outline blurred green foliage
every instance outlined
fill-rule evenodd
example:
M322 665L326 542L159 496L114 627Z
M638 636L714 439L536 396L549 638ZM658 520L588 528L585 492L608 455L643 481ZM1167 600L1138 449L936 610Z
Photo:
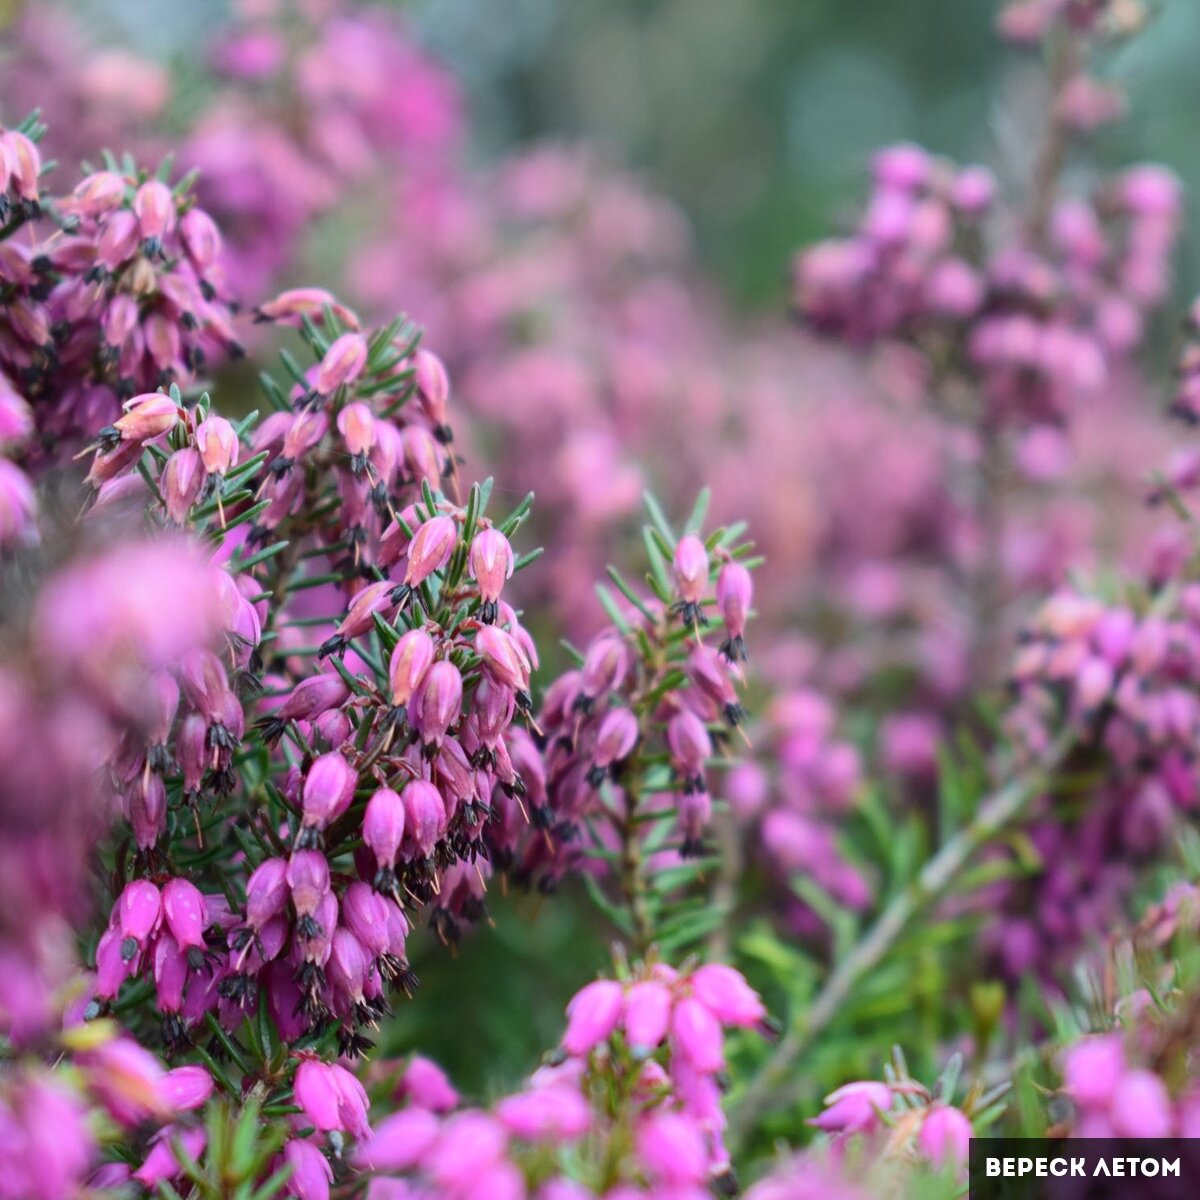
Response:
M771 311L784 303L789 251L823 235L863 190L862 174L873 147L907 137L952 157L985 160L1007 176L1026 144L1022 128L1036 118L1038 73L1028 56L1001 45L992 32L996 0L409 0L424 39L456 68L471 92L477 151L487 158L528 137L590 137L610 145L616 160L632 162L691 214L703 255L742 307ZM1150 28L1105 64L1105 74L1130 88L1131 116L1097 139L1102 164L1157 158L1176 168L1188 186L1191 226L1200 212L1200 161L1194 132L1200 97L1194 52L1200 44L1200 5L1193 0L1152 0ZM1200 289L1200 250L1193 236L1186 246L1177 295L1186 299Z

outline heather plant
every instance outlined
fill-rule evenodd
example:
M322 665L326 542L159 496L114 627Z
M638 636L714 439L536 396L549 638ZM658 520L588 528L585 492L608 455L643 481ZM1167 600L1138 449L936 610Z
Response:
M104 1196L604 1200L961 1195L968 1139L992 1132L1186 1136L1195 1124L1196 625L1194 453L1178 448L1147 490L1166 529L1129 574L1086 572L1085 537L1057 533L1060 497L1042 486L1087 418L1133 407L1132 356L1169 282L1180 197L1164 168L1133 167L1084 196L1062 170L1083 135L1123 108L1090 56L1135 30L1130 3L1022 0L1002 11L1001 33L1047 51L1051 105L1027 190L905 144L879 153L868 210L850 237L809 250L796 267L798 310L844 357L812 350L827 378L856 380L835 402L793 404L779 374L797 354L777 333L735 347L716 304L697 298L676 212L586 153L544 148L474 176L452 154L460 118L454 88L382 14L249 5L213 45L219 86L182 121L181 175L89 147L78 184L52 187L39 117L0 131L0 556L0 1148L0 1198ZM478 953L498 977L453 1039L481 1058L541 1017L504 1004L503 976L544 971L504 924L538 926L551 906L591 955L536 1058L465 1096L405 1024L430 976L451 980ZM349 270L368 306L294 276L314 216L368 196L387 196ZM796 579L760 554L756 525L712 517L741 502L787 542L775 479L811 465L823 531L798 531L812 578ZM113 116L140 152L167 149L147 120L165 101L142 66L143 106ZM1179 366L1175 415L1193 416L1194 328ZM108 85L97 67L58 99L79 113ZM709 468L719 490L680 501ZM415 317L378 318L403 298Z

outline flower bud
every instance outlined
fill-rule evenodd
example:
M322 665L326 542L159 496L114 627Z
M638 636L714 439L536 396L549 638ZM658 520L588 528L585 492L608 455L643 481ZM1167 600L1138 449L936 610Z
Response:
M138 327L140 319L140 310L136 299L128 293L117 293L106 307L102 320L104 343L113 351L119 351Z
M156 773L151 773L139 781L127 798L127 812L139 849L148 850L153 846L166 828L167 797L165 786L161 776Z
M358 776L340 752L331 752L320 756L313 761L306 776L302 793L302 804L305 826L315 830L322 830L344 813L352 801Z
M392 705L397 708L406 706L420 686L434 658L435 646L432 637L422 628L410 630L401 636L392 653L389 668Z
M430 857L445 828L446 814L445 805L439 792L431 783L421 780L413 780L404 787L401 797L405 812L406 841L425 858Z
M90 1084L118 1124L133 1127L152 1115L166 1115L161 1100L162 1082L165 1072L159 1060L147 1050L126 1036L117 1036L80 1055L80 1063Z
M670 719L667 729L667 740L674 770L684 782L685 792L703 787L704 767L713 754L712 742L705 724L690 709L682 709Z
M328 1132L341 1129L339 1092L333 1076L334 1066L311 1058L304 1058L298 1066L293 1085L293 1098L311 1125L321 1132Z
M37 146L29 137L17 130L11 129L0 135L0 148L11 172L11 179L18 196L28 203L37 204L39 197L39 178L41 170L41 158Z
M176 213L174 197L167 185L157 180L150 180L139 187L133 199L133 211L138 222L139 232L149 251L156 254L161 247L162 239L175 227Z
M355 1166L362 1170L399 1172L409 1170L421 1164L439 1136L440 1124L435 1114L423 1107L412 1107L390 1114L377 1124L374 1138L355 1146L353 1159Z
M145 945L147 940L158 928L161 916L161 897L158 888L149 880L135 880L127 884L119 899L115 914L122 941L122 958L126 961L132 960Z
M881 1115L889 1111L892 1104L892 1091L886 1084L873 1081L857 1081L842 1086L825 1098L826 1108L819 1116L810 1120L810 1124L826 1133L866 1133L879 1128L882 1123Z
M201 208L192 206L179 221L180 236L185 250L194 267L202 273L215 264L221 255L222 239L218 226L211 216Z
M116 271L132 258L137 249L139 230L137 217L130 211L123 209L113 213L105 223L97 245L97 266L111 273Z
M675 1005L672 1016L671 1031L673 1041L678 1052L702 1074L714 1074L724 1067L723 1038L720 1024L707 1007L695 998L689 997Z
M415 379L418 399L423 411L441 440L448 440L447 406L449 393L449 383L445 367L436 355L422 348L417 350L414 356Z
M623 638L615 634L608 634L595 639L586 650L581 675L581 693L588 703L580 706L590 708L590 702L600 698L610 691L620 689L632 663L629 648Z
M527 1141L549 1141L563 1143L583 1137L592 1126L592 1109L576 1084L565 1080L528 1088L507 1097L496 1107L496 1115L511 1134Z
M287 1192L304 1200L327 1200L334 1177L331 1165L319 1148L311 1141L295 1138L287 1143L283 1151L284 1163L292 1169L288 1179Z
M530 687L530 663L527 656L510 633L496 625L483 625L477 630L474 645L486 668L498 683L512 688L515 692L527 695Z
M623 1003L623 991L620 984L610 980L599 980L587 985L574 996L567 1007L568 1026L562 1040L563 1047L569 1054L582 1057L608 1038L616 1028L621 1016Z
M436 1113L447 1113L459 1105L459 1096L445 1073L436 1063L420 1055L414 1055L403 1073L398 1090L409 1103Z
M935 1164L958 1164L966 1161L972 1132L970 1120L957 1108L941 1104L935 1104L924 1118L917 1139L918 1149Z
M744 636L748 614L752 602L753 588L750 572L741 564L731 560L723 566L717 580L717 600L727 632L727 640L722 647L722 653L731 660L746 658Z
M499 598L505 582L512 576L514 568L513 551L507 538L495 528L483 529L476 535L471 544L468 560L471 575L478 583L484 610L483 620L494 621L496 616L496 602Z
M593 769L602 775L605 769L627 758L637 743L639 733L637 719L633 712L627 708L617 707L605 714L600 723L593 752Z
M283 912L287 902L289 891L288 871L289 865L287 860L280 858L270 858L260 864L249 877L246 887L246 916L248 925L255 930L260 930L271 920Z
M164 1107L173 1112L191 1111L204 1105L214 1090L214 1082L207 1068L201 1065L185 1065L166 1072L159 1086L159 1095Z
M171 397L162 393L150 393L137 396L126 402L124 415L114 422L113 428L120 433L121 440L141 442L154 439L171 430L179 419L179 408Z
M433 664L426 673L419 691L410 709L410 720L426 745L438 746L450 728L460 717L463 692L462 676L453 663L443 660Z
M661 1043L669 1028L672 998L668 989L659 981L649 980L634 983L625 994L623 1024L627 1042L635 1054L647 1054Z
M639 1122L635 1142L637 1155L650 1178L656 1182L681 1189L690 1186L699 1191L708 1174L708 1156L704 1138L696 1122L681 1113L657 1109Z
M337 428L344 438L347 448L352 456L363 462L376 442L376 423L374 415L369 407L361 402L354 402L344 406L339 413L337 419Z
M370 958L360 940L346 927L340 926L333 932L328 968L329 982L352 1003L358 1003L362 1001L368 975L372 968Z
M123 939L119 929L109 927L99 938L95 952L96 970L95 997L100 1000L111 1000L116 996L121 986L133 971L135 955L126 960L123 951Z
M160 488L169 518L176 524L184 524L205 483L205 471L199 451L191 447L185 447L172 454L163 470Z
M201 456L205 470L210 474L223 476L238 463L240 449L238 439L232 424L224 418L211 414L195 428L195 442Z
M358 879L348 887L342 899L341 912L345 924L373 957L378 958L388 949L388 913L387 902L366 883Z
M182 951L203 950L205 945L203 933L208 921L207 907L202 894L190 881L180 878L173 878L165 884L162 894L162 908L165 919L173 937Z
M692 993L723 1025L747 1028L754 1028L762 1024L767 1015L761 1000L739 971L724 964L710 963L700 967L690 977Z
M73 189L69 211L88 217L98 217L121 205L125 197L126 181L119 173L112 171L98 171L86 176Z
M181 1145L190 1159L194 1162L201 1157L207 1143L207 1135L203 1127L167 1126L156 1135L147 1156L132 1178L149 1191L155 1191L159 1184L176 1178L183 1173L184 1168L176 1159L175 1142Z
M404 582L405 586L412 588L418 586L434 572L443 569L448 562L457 540L457 528L452 516L438 515L423 523L417 530L408 549L408 560Z
M373 613L385 614L394 604L391 594L394 586L385 580L369 584L356 593L349 605L345 616L337 627L336 634L320 647L321 656L343 650L350 640L374 629Z
M328 862L323 854L313 850L298 850L292 854L287 867L286 878L296 913L302 918L311 918L330 889L330 875Z
M329 396L340 387L353 382L361 376L366 366L368 354L367 340L360 333L350 332L340 336L329 346L317 370L314 382L314 389L319 396Z
M383 788L375 792L368 802L363 817L362 834L364 842L374 855L380 868L393 868L402 841L405 825L405 806L399 795L391 789Z
M712 819L712 800L707 791L700 787L687 791L680 797L678 809L678 818L682 839L680 853L683 858L701 857L705 852L703 834Z
M696 535L688 534L679 540L675 549L673 564L673 572L677 591L681 600L686 604L696 606L703 597L708 581L709 563L708 554L703 542Z

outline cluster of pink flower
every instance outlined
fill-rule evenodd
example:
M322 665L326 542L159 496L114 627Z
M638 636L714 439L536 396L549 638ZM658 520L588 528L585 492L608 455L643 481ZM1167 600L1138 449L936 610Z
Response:
M1182 817L1194 810L1198 780L1192 749L1200 720L1194 684L1200 665L1200 594L1189 584L1170 605L1142 613L1073 592L1060 592L1037 613L1015 662L1012 679L1018 695L1008 717L1012 737L1032 755L1041 754L1064 725L1076 729L1082 741L1075 753L1080 770L1100 769L1101 781L1090 790L1086 804L1077 812L1069 796L1047 795L1036 810L1028 834L1046 869L1027 881L997 885L984 898L991 911L1008 911L1007 917L990 925L984 937L1011 978L1033 971L1050 975L1069 962L1098 929L1109 927L1129 896L1136 864L1159 852Z
M796 263L797 306L812 326L854 341L903 336L924 343L946 322L960 341L964 364L978 380L996 419L1056 423L1069 416L1077 399L1099 389L1109 372L1140 343L1145 313L1162 300L1169 282L1168 263L1179 223L1179 184L1171 173L1158 166L1136 166L1108 185L1094 204L1077 197L1063 197L1052 206L1046 233L1002 245L983 258L980 226L995 205L994 181L982 167L955 169L909 144L882 150L874 161L875 191L858 231L851 240L824 243L804 253Z
M988 1092L975 1085L959 1107L951 1102L959 1065L953 1061L933 1091L910 1077L899 1050L888 1070L888 1081L857 1081L845 1084L826 1097L824 1110L809 1122L824 1135L824 1145L812 1148L784 1163L748 1193L748 1200L811 1200L826 1196L836 1200L862 1200L871 1195L926 1195L913 1170L963 1176L975 1121L983 1121L1003 1088Z
M167 1073L153 1055L107 1023L85 1024L75 932L87 908L95 846L110 824L107 790L100 787L107 762L119 757L122 744L149 736L156 719L153 682L190 655L203 654L218 639L222 602L212 569L187 544L159 539L88 548L52 573L40 585L24 638L0 668L0 779L0 1023L10 1058L0 1082L0 1140L10 1167L0 1185L0 1197L69 1200L101 1160L101 1142L170 1122L180 1111L202 1106L213 1086L204 1069L189 1065Z
M552 823L549 839L532 843L525 871L546 871L547 883L579 863L589 853L588 829L605 841L634 836L639 813L655 812L675 818L681 857L698 857L713 810L708 774L716 749L743 718L737 687L753 588L750 573L734 555L735 543L714 535L707 544L692 532L671 543L662 535L656 598L645 602L629 591L630 605L620 622L598 633L580 657L580 666L561 675L547 690L539 720L546 739L545 786ZM714 648L707 610L715 606L721 615L720 649ZM668 775L651 769L660 762L670 767ZM666 572L666 555L672 556L670 580Z
M164 152L161 124L173 101L187 94L186 128L175 157L184 170L200 169L201 199L227 235L222 265L237 292L259 296L292 272L305 255L312 222L352 194L394 174L423 189L438 186L455 164L461 138L461 96L446 71L422 50L391 13L370 10L342 11L339 6L307 0L295 6L256 2L235 4L233 18L207 47L208 67L222 83L218 91L190 90L191 77L123 48L96 48L71 12L49 5L23 11L5 38L15 46L0 92L11 109L39 108L52 129L50 149L59 160L74 163L96 154L96 147L116 143L153 158Z
M190 385L209 361L241 353L220 268L221 239L214 223L186 189L171 188L161 179L116 166L88 175L67 195L45 203L60 225L44 236L5 239L0 269L5 284L4 333L0 370L32 403L37 434L25 454L36 465L52 446L59 454L118 418L121 401L171 383Z
M464 507L432 497L448 463L447 380L436 358L403 340L397 326L360 334L357 317L322 293L291 292L258 310L263 319L303 321L317 361L297 378L290 400L271 387L278 409L249 435L256 454L239 466L239 432L206 405L188 411L162 392L133 398L112 428L103 430L91 478L99 484L96 512L131 492L169 520L211 532L230 570L220 572L230 662L209 651L192 654L154 684L155 719L148 735L125 745L116 765L144 874L125 886L98 949L97 1000L111 1001L131 975L153 976L168 1045L181 1046L203 1015L214 1011L232 1029L259 1003L259 982L277 1026L289 1041L336 1018L346 1051L363 1048L359 1026L376 1024L385 1010L384 981L411 988L405 955L406 905L431 903L443 938L481 913L487 860L508 857L526 822L523 774L540 779L539 752L513 718L528 708L536 648L501 593L516 564L506 533L485 516L478 487ZM281 636L263 683L271 691L260 726L268 744L292 746L267 784L273 818L246 814L246 842L237 846L246 873L244 905L177 875L155 849L170 820L195 822L198 836L230 837L221 819L201 829L200 801L236 789L231 760L245 733L242 691L257 675L263 627L274 622ZM334 618L300 616L312 596L335 601L341 587L351 593L348 609L316 654L347 660L314 672L305 636ZM299 577L277 574L270 584L288 599L267 609L263 572L294 546ZM355 842L360 845L348 878L337 863ZM313 322L350 328L328 341ZM279 535L291 538L246 555L253 544Z
M914 1140L916 1149L932 1162L965 1163L972 1130L971 1120L962 1110L932 1097L923 1086L908 1078L889 1083L860 1081L843 1085L825 1099L826 1109L810 1122L839 1144L856 1137L870 1138L886 1128L892 1136L892 1150L902 1140Z
M736 970L716 963L678 972L660 962L642 966L622 981L603 979L587 985L570 1001L560 1055L533 1075L525 1089L500 1100L488 1111L456 1109L457 1096L433 1065L416 1059L401 1076L395 1098L407 1101L403 1108L377 1122L370 1139L360 1141L352 1156L356 1167L370 1174L369 1200L464 1200L483 1195L511 1200L577 1200L602 1195L608 1200L699 1200L733 1181L724 1142L719 1077L724 1067L724 1029L763 1029L766 1014L761 1001ZM312 1089L297 1086L297 1100L316 1129L337 1129L363 1137L360 1108L336 1105L338 1067L311 1066L319 1081Z
M218 597L210 570L185 547L146 541L90 553L49 576L40 589L24 644L30 658L18 657L0 667L0 703L5 711L0 746L4 782L0 795L5 833L0 850L0 956L11 965L0 977L0 1006L7 1035L20 1043L42 1031L54 1016L54 997L76 965L68 921L79 914L91 850L107 823L96 793L95 774L119 749L122 739L140 737L155 718L146 700L151 680L181 658L204 652L218 632ZM30 913L29 896L40 897L35 913ZM180 594L191 596L190 605L176 605Z
M107 1027L71 1025L61 1035L61 1051L71 1067L52 1071L25 1064L6 1074L0 1084L0 1145L4 1146L9 1167L0 1183L2 1200L26 1200L34 1195L45 1200L64 1200L77 1195L82 1184L98 1189L112 1188L132 1180L152 1188L164 1175L159 1164L173 1135L183 1133L185 1144L196 1150L195 1127L174 1124L205 1104L213 1090L213 1080L203 1066L186 1065L166 1071L154 1056L131 1039ZM135 1172L123 1164L98 1165L100 1146L93 1114L102 1114L113 1127L127 1134L156 1128L154 1148Z
M1074 1118L1071 1124L1071 1136L1087 1138L1140 1138L1195 1137L1200 1129L1200 1089L1192 1085L1186 1093L1174 1099L1161 1075L1145 1066L1137 1065L1138 1053L1131 1057L1122 1032L1086 1036L1073 1044L1062 1055L1063 1090L1074 1105ZM1146 1005L1154 1003L1145 995Z
M740 764L731 771L725 787L731 804L740 818L747 822L761 818L760 837L763 851L786 896L784 918L800 934L811 935L823 928L810 907L786 888L796 876L812 883L838 904L856 912L865 909L871 901L871 886L840 845L840 825L856 801L861 775L861 758L853 745L836 736L834 708L822 694L802 687L774 698L763 721L769 740L755 760ZM768 775L768 765L774 768L775 777Z
M437 187L457 155L461 122L458 85L409 38L391 14L368 11L342 13L326 3L301 4L303 20L288 20L277 5L247 4L234 25L220 34L209 56L222 85L218 100L198 117L179 154L184 166L200 168L202 195L230 236L230 262L238 287L257 295L298 259L313 219L355 189L368 188L380 173L398 176L414 187Z

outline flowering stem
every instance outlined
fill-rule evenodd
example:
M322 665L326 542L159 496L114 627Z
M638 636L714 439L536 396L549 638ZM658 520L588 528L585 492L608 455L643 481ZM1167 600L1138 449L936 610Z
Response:
M790 1029L767 1064L744 1092L730 1119L731 1141L740 1142L767 1108L791 1103L799 1087L793 1071L800 1057L840 1012L856 987L883 959L914 918L939 898L979 850L1015 821L1033 799L1044 791L1047 779L1063 761L1076 740L1069 731L1055 741L1035 770L1012 780L982 800L974 819L956 834L923 866L916 879L893 899L865 935L831 973L803 1020Z
M622 843L621 864L621 889L630 914L633 948L638 956L646 955L653 940L653 928L647 898L647 883L644 875L638 823L638 802L636 789L626 786L624 818L619 826Z
M1066 159L1069 143L1068 130L1056 112L1057 101L1063 87L1079 68L1080 48L1074 35L1066 34L1064 42L1057 50L1049 69L1049 110L1043 139L1033 168L1027 226L1028 234L1035 245L1042 241L1050 212L1057 192L1058 180Z

